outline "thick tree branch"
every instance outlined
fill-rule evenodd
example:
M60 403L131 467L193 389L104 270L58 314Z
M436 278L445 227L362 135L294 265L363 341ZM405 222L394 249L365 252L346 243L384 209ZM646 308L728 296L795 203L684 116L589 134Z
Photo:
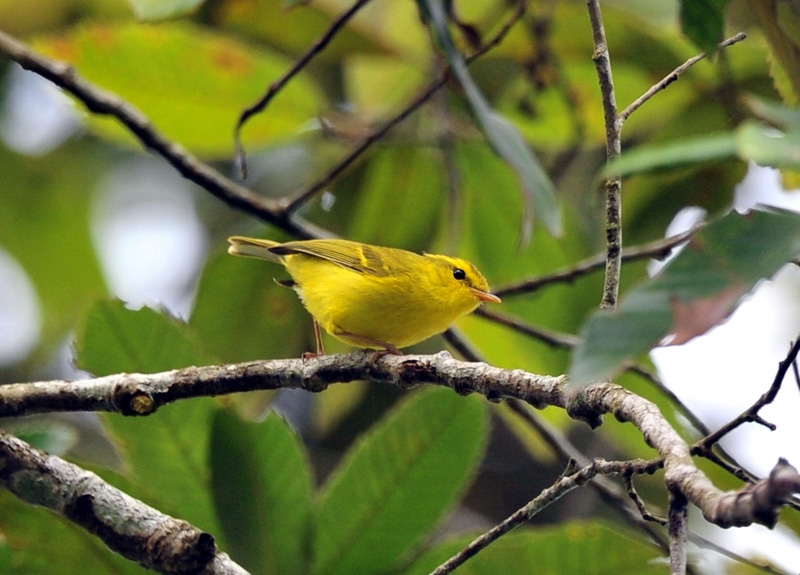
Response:
M168 575L247 575L247 571L218 550L213 536L197 529L185 521L168 516L115 488L96 475L62 459L35 449L23 441L0 430L0 484L22 500L30 504L43 506L65 517L98 537L113 551L152 570Z
M553 406L565 409L571 417L597 428L605 414L612 414L620 421L632 423L640 430L647 444L656 449L664 464L666 485L672 491L683 494L692 504L698 507L709 522L725 527L761 523L772 527L777 520L778 509L800 488L800 474L782 459L768 478L733 492L722 492L694 465L689 447L663 416L655 404L615 384L597 383L581 388L565 389L565 378L532 374L521 370L507 370L480 363L458 361L445 352L432 355L385 356L375 360L372 353L356 352L308 359L260 361L231 365L188 368L148 375L122 374L75 382L56 381L0 386L0 416L70 410L98 410L119 412L128 415L149 415L165 404L190 397L211 396L260 389L298 388L319 393L333 383L366 379L407 388L420 384L442 385L462 394L477 392L494 402L513 397L538 408Z

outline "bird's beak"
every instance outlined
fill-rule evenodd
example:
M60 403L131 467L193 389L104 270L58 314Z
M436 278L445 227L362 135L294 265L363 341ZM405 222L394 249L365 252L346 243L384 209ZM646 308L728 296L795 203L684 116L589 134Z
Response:
M470 291L480 300L486 302L501 303L501 299L497 296L493 294L479 290L474 288L470 288Z

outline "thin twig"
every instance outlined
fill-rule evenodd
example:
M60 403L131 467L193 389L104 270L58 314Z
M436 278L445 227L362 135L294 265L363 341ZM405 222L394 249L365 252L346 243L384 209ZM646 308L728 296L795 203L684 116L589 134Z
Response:
M606 158L608 164L621 155L621 125L618 121L616 99L613 81L610 58L602 17L599 0L586 0L593 34L594 48L593 59L597 71L602 97L606 135ZM621 180L617 175L607 178L605 185L606 195L606 247L605 276L603 294L600 309L615 309L617 304L621 270L622 237L621 204Z
M357 0L354 5L335 20L316 42L309 47L294 63L292 67L280 78L272 83L265 94L255 103L242 112L234 130L234 138L237 152L236 156L242 178L247 178L246 153L241 141L241 129L250 117L264 110L281 89L297 74L306 67L313 57L322 52L339 31L369 0Z
M184 177L200 186L219 199L231 206L258 217L300 237L318 237L324 234L322 230L298 218L290 216L282 211L277 203L233 182L162 134L141 111L116 95L98 87L84 79L75 69L67 64L44 57L31 50L23 43L0 31L0 51L24 68L38 74L74 96L94 114L112 116L125 126L142 144L164 158Z
M321 178L307 188L285 198L281 202L282 209L288 213L293 212L315 195L324 189L351 165L368 149L377 141L383 138L385 134L395 126L403 121L430 99L434 93L446 84L452 75L449 65L425 88L418 95L408 106L378 129L364 139L346 156L342 159ZM518 0L516 4L516 10L496 34L480 48L464 59L468 65L502 42L517 22L524 16L529 0Z
M734 419L699 441L693 446L693 450L701 454L708 450L726 435L743 424L750 422L756 422L766 426L772 430L776 429L774 425L763 420L759 415L759 411L774 400L781 386L786 374L794 363L800 351L800 334L793 344L784 360L780 362L777 372L769 389L763 394L747 409Z
M531 293L547 285L566 282L572 282L588 274L598 271L604 267L606 260L605 252L581 261L565 269L549 274L535 278L528 279L506 286L502 286L492 291L503 298L515 295ZM662 259L668 256L676 247L689 239L706 225L702 222L688 230L665 239L661 239L636 247L624 250L621 257L623 262L627 263L649 258Z
M571 335L557 332L543 328L533 326L515 318L494 312L481 307L475 311L475 315L483 317L496 323L511 328L516 331L533 337L554 347L565 349L572 349L578 344L578 337Z
M448 575L471 558L502 536L530 519L572 490L585 484L597 475L612 475L621 473L632 468L647 467L648 463L642 460L622 461L611 462L596 458L591 464L574 473L561 477L552 485L544 490L535 498L497 525L474 540L456 554L436 568L430 575Z
M646 521L654 522L665 527L668 523L667 520L661 517L656 516L648 510L646 505L637 492L633 483L633 473L631 470L627 470L622 476L629 498L633 501L642 517Z
M624 109L619 115L618 120L621 126L628 118L628 117L659 92L667 88L669 85L678 80L681 75L694 65L706 57L706 53L704 52L689 59L664 77L650 88L642 95ZM721 50L746 39L746 34L741 32L719 43L718 48Z

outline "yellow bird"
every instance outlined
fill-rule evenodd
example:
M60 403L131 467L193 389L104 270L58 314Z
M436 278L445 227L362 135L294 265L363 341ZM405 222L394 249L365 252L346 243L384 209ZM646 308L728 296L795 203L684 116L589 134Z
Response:
M321 338L320 325L333 337L356 347L381 350L399 354L399 348L407 347L444 331L460 317L473 311L483 302L500 302L500 298L490 293L487 281L474 265L462 259L441 255L419 254L399 249L374 246L347 240L331 239L279 242L236 236L230 238L228 252L233 255L264 259L284 265L293 280L281 283L295 289L308 311L313 315L318 355L325 353Z

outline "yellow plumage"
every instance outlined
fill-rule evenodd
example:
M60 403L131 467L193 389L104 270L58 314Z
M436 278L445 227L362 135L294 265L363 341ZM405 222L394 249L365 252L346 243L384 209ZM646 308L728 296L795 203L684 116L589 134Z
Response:
M474 265L462 259L439 255L425 254L421 255L403 250L369 245L345 240L313 240L282 243L238 236L229 238L231 254L270 260L284 265L292 278L294 288L316 322L335 338L358 347L393 351L419 342L444 331L459 317L473 311L484 301L500 302L499 298L490 293L487 281ZM322 343L318 335L318 349Z

